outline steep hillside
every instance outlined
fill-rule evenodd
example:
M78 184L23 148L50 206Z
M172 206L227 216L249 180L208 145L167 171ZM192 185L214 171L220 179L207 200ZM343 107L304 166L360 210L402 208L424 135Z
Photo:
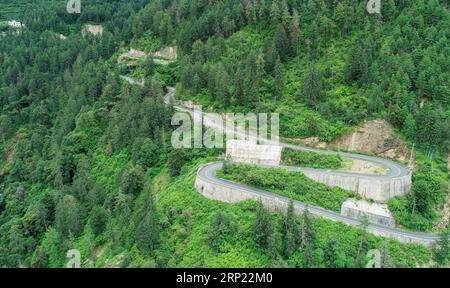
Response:
M29 10L0 1L2 17L20 17L27 27L20 32L8 31L0 35L0 143L2 163L0 181L0 267L64 267L66 251L75 248L81 250L83 266L95 267L365 267L367 250L379 248L385 256L383 266L403 267L445 265L441 258L434 258L431 250L419 245L405 245L370 235L364 229L293 214L270 214L259 203L249 202L231 205L203 199L193 188L194 175L200 164L217 159L223 151L212 149L173 149L170 142L172 109L163 103L167 85L176 85L178 99L204 104L214 111L280 112L282 136L294 139L312 137L328 142L335 141L368 119L384 119L406 139L399 153L403 155L415 144L417 153L413 192L410 196L393 200L390 206L400 223L410 229L432 230L447 196L448 180L444 153L448 148L450 136L449 46L450 20L445 1L429 0L386 1L380 16L366 13L366 1L309 1L173 0L93 1L85 0L81 15L66 14L65 2L53 1L48 6L37 0ZM130 65L118 65L118 57L131 48L140 49L151 55ZM177 58L167 65L157 65L158 56L150 53L177 46ZM103 33L96 35L81 32L86 25L101 25ZM143 79L142 85L133 85L122 76Z

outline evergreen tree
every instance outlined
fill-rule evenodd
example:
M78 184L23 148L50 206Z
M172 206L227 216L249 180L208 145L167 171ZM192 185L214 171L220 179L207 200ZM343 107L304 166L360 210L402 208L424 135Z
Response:
M145 253L150 254L155 250L159 242L159 231L157 214L152 194L148 193L144 207L143 215L143 219L137 219L138 222L136 232L136 243L139 248Z
M81 224L79 210L77 200L73 196L69 195L64 195L59 201L56 207L55 215L55 219L56 227L58 231L62 236L69 237L69 236L73 237L78 236L81 229Z
M291 23L290 30L290 37L291 51L293 52L294 56L296 56L299 50L300 38L300 22L298 12L294 10Z
M299 243L299 228L296 219L293 201L291 200L289 203L284 225L284 256L289 258L297 248Z
M363 268L366 262L366 257L368 249L368 234L367 229L369 224L367 216L364 215L361 219L360 218L361 223L359 231L359 244L357 249L356 258L355 263L356 261L356 266L360 268Z
M285 29L283 25L282 24L278 24L274 33L274 42L276 50L282 61L282 62L286 62L287 61L290 54L291 48L290 42Z
M282 94L284 87L284 68L279 57L278 56L275 63L274 72L275 76L274 77L274 84L273 88L274 100L275 104L277 103L278 99L282 99Z
M230 216L224 212L220 211L215 215L214 221L210 229L208 236L208 243L210 247L216 251L220 251L220 246L224 243L230 243L234 233L236 232L235 226L230 218Z
M303 79L302 84L302 91L301 91L306 103L311 107L317 108L319 104L325 100L326 96L324 84L324 79L322 74L315 65L310 65L309 69Z
M437 246L434 250L433 253L433 257L437 264L441 266L447 265L450 259L450 233L448 229L446 229L439 234L439 239L437 242Z
M269 239L272 232L272 225L270 215L269 213L263 205L261 200L257 202L256 212L256 216L255 221L253 227L253 232L255 243L262 249L267 249L270 243Z
M314 264L314 245L315 237L312 225L310 213L306 208L302 215L302 220L300 228L300 247L302 251L304 264L305 267L312 267Z
M324 260L327 268L345 268L347 265L346 261L346 257L342 250L339 246L337 240L333 239L329 241L328 242L325 248L324 255Z
M172 177L177 176L181 173L181 168L186 160L187 160L187 154L184 149L174 149L169 153L168 158L168 163L169 175Z

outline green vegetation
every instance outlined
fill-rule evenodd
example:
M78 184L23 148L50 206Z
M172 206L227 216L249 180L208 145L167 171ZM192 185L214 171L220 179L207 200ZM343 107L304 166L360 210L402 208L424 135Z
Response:
M371 235L364 230L304 215L295 217L291 207L286 215L268 213L260 203L248 202L231 205L205 199L193 189L194 178L199 165L216 160L220 150L173 150L170 145L172 109L162 103L166 85L177 85L177 93L183 99L191 99L219 110L232 110L236 112L280 112L282 136L294 138L314 136L329 142L369 116L386 118L419 148L413 193L406 198L393 200L390 205L400 223L410 228L429 229L438 217L436 212L445 197L443 155L449 144L449 70L448 60L449 16L442 0L387 1L380 16L366 14L366 1L267 1L140 0L124 1L84 1L81 15L66 13L66 1L0 1L0 21L15 19L26 25L20 34L1 28L0 53L0 267L63 267L67 250L74 248L81 250L84 266L168 267L360 267L365 265L367 249L377 248L383 251L384 266L412 267L432 265L431 258L442 266L448 260L447 243L440 241L440 250L433 252L421 245L405 245ZM351 193L312 182L299 173L278 170L230 166L222 174L286 196L336 211ZM133 45L149 51L175 44L179 50L178 62L167 66L155 66L151 58L141 62L136 69L125 70L117 65L117 51ZM104 29L102 36L80 35L85 23L100 23ZM144 87L136 87L120 80L122 74L146 78ZM335 160L325 159L321 165L329 165Z
M232 205L206 199L193 188L195 176L200 165L210 162L217 158L194 155L195 151L185 151L186 155L192 159L182 167L180 175L158 187L159 191L153 191L160 229L158 246L150 256L137 247L131 248L119 247L114 251L107 239L96 238L97 244L101 249L95 250L91 257L86 242L87 234L74 245L81 251L83 260L90 257L95 260L95 266L102 267L107 260L123 267L334 267L338 268L364 266L367 260L364 256L368 249L384 249L395 267L412 267L428 265L432 255L431 250L419 245L405 245L391 240L387 241L346 225L322 219L313 219L307 215L296 217L291 210L286 214L271 214L255 201L248 201ZM154 176L147 181L154 183L169 177L167 169L162 169ZM308 235L303 242L295 236L297 230ZM361 242L365 243L363 249L359 249ZM358 254L361 261L357 263Z
M343 167L343 162L342 158L338 155L334 155L322 154L313 152L294 150L286 148L282 150L282 159L283 165L291 166L308 167L313 168L328 169L332 169L336 170Z
M28 0L18 0L14 1L4 0L0 0L0 21L3 20L9 20L16 19L21 16L28 5L30 1ZM41 0L42 2L40 3L44 3L48 1L46 0Z
M182 168L182 173L167 184L158 194L156 204L161 221L160 247L156 251L157 258L164 259L160 266L167 267L353 267L359 265L365 266L367 259L361 256L361 264L356 264L358 255L366 255L368 249L379 249L387 252L395 267L412 267L428 265L432 256L430 250L420 245L405 245L392 240L384 240L346 225L322 219L314 219L309 216L295 217L291 209L287 214L271 214L257 202L252 201L230 204L208 200L196 191L194 187L195 176L200 165L211 162L215 158L204 158L189 162ZM297 230L308 236L302 241L295 236ZM138 266L145 261L141 260L130 263ZM143 259L134 256L133 252L123 252L137 259ZM164 168L159 175L165 175L169 172ZM361 242L367 243L358 253Z
M442 232L441 231L439 240L437 243L437 249L434 250L434 259L437 264L440 265L444 266L448 264L450 260L450 234L448 230L446 230Z
M218 171L218 176L225 179L236 182L263 189L296 200L322 207L333 211L340 212L341 206L344 201L351 197L355 197L354 193L352 193L336 187L330 187L312 180L308 178L303 174L299 172L288 171L280 168L262 168L255 166L251 166L231 164L226 164L223 169Z
M434 156L430 155L426 156L418 152L416 156L417 166L413 174L413 184L411 193L407 197L395 198L389 202L389 208L393 213L398 223L410 229L426 231L431 230L436 220L440 220L437 211L445 200L448 194L448 177L446 160L444 155L435 153Z

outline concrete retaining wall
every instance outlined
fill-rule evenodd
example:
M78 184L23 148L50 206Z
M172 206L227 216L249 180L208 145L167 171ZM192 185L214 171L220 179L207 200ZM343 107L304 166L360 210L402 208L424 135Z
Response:
M368 178L359 177L351 175L339 174L332 171L323 171L301 170L307 177L314 180L330 186L336 186L346 190L352 191L357 193L366 199L370 199L380 203L387 203L393 197L406 195L410 192L411 186L411 173L405 176L389 179L381 179L374 177Z
M231 185L230 187L208 181L197 175L195 186L196 190L205 197L212 200L216 200L229 203L236 203L242 201L251 199L256 200L261 200L264 206L268 209L275 212L286 212L289 202L287 198L274 195L273 197L268 193L263 195ZM412 233L404 232L398 233L396 230L382 229L378 226L369 225L368 231L376 235L397 240L404 243L418 243L427 246L433 246L435 241L431 239L424 239L416 237ZM323 213L331 214L327 211L321 208L311 207L308 210L312 216L316 216L328 218L330 220L343 222L349 225L356 226L360 225L359 221L353 221L346 219L339 219L340 214L332 212L338 217L334 218L325 217ZM301 215L305 210L305 205L295 200L294 205L296 215Z
M255 165L274 166L279 166L281 159L281 153L282 147L273 145L257 145L254 141L234 140L228 140L227 143L226 153L227 157L230 157L233 162L247 164Z
M358 200L351 198L346 201L342 204L341 211L341 215L353 218L353 219L358 220L362 219L363 216L366 216L369 222L394 228L396 225L395 219L389 210L386 204L370 203L364 200Z

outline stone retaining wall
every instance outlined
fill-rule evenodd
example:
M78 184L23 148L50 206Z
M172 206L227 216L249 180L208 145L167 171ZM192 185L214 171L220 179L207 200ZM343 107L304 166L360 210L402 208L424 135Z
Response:
M393 197L406 195L410 192L411 186L411 173L402 177L398 177L390 179L381 179L373 177L369 177L365 178L360 176L338 174L333 171L314 171L305 169L300 171L303 173L309 178L329 186L336 186L346 190L352 191L357 193L366 199L370 199L380 203L387 203Z
M216 200L229 203L236 203L242 201L251 199L256 200L261 200L264 206L268 209L275 212L286 212L289 202L287 198L269 194L271 193L261 194L238 187L234 187L233 185L227 186L212 182L197 175L195 186L196 190L205 197L212 200ZM434 245L435 241L431 239L424 239L415 237L407 232L397 233L384 229L380 229L376 226L369 225L368 231L376 235L394 239L404 243L418 243L426 246L430 246ZM327 213L331 212L321 208L315 208L311 207L307 210L314 216L324 217L323 213ZM305 210L307 206L295 200L294 205L296 215L301 215ZM355 221L336 219L325 217L330 220L343 222L349 225L355 226L359 225L359 221ZM334 213L339 217L339 213Z

